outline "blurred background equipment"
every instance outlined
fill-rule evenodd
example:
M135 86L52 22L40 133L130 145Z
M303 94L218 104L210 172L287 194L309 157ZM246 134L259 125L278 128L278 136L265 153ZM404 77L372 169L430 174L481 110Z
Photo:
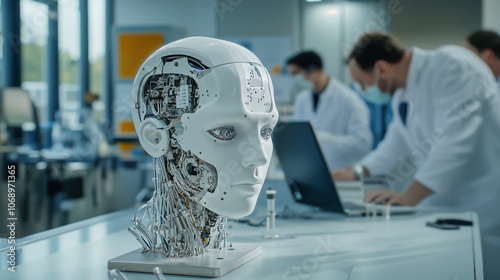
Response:
M13 145L28 145L37 148L39 137L38 122L36 116L34 105L29 97L29 93L21 88L13 87L7 87L2 89L2 103L3 121L6 127L6 142Z

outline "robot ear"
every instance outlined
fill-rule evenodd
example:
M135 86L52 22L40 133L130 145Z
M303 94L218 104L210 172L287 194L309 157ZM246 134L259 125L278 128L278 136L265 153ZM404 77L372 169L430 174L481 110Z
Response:
M162 128L166 126L164 122L155 118L148 118L141 123L139 128L138 135L141 144L144 149L147 153L153 157L159 157L163 156L166 152L169 145L170 139L168 131Z

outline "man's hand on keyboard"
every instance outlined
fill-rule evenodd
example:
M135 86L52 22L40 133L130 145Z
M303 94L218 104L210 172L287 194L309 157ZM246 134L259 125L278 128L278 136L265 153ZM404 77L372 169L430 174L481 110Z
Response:
M405 200L405 198L403 194L398 194L393 191L389 190L376 190L378 191L373 191L366 194L365 198L365 202L371 202L383 204L396 205L408 205Z

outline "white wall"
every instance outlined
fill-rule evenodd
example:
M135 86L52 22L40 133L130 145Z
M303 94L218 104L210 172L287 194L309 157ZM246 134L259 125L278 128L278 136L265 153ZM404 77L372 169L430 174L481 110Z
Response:
M217 33L218 37L245 37L256 36L260 37L265 36L286 36L293 39L294 50L298 50L300 46L300 18L299 3L303 0L219 0L219 6L216 10L217 20ZM230 6L229 3L235 3Z
M185 27L188 36L216 36L216 8L212 1L204 0L117 0L114 5L115 6L114 17L116 26L161 26L170 25Z
M483 4L482 11L482 26L483 28L492 30L497 32L500 33L500 1L498 0L482 0Z
M426 49L434 49L440 46L448 44L461 44L467 35L481 27L481 1L477 0L420 0L416 1L402 1L403 11L393 17L392 26L392 31L400 40L407 47L417 46ZM500 2L497 0L484 0L492 2ZM495 17L498 17L498 8L495 13Z
M303 0L203 0L120 0L115 2L115 25L120 26L143 26L174 25L186 28L187 36L201 35L222 37L249 36L290 36L293 40L293 50L298 51L308 49L314 50L321 54L325 63L325 69L327 73L341 80L348 80L344 62L345 56L352 45L362 33L375 29L388 29L388 24L385 18L380 16L385 7L385 0L344 1L337 3L326 1L318 3L308 3ZM327 14L331 10L336 10L335 14Z
M316 52L322 57L323 63L323 68L325 72L334 77L339 77L340 71L339 65L342 61L339 45L343 40L341 32L342 14L344 12L342 8L343 3L322 3L304 3L303 9L302 42L302 46L303 50L311 50ZM328 11L334 11L338 11L334 14L329 14Z
M316 51L322 56L326 73L339 80L346 82L350 81L345 62L345 60L352 46L363 33L375 30L387 30L390 22L390 15L387 15L385 7L385 1L329 2L324 2L316 3L303 3L302 12L303 12L302 35L302 49Z
M374 29L385 29L389 26L389 22L378 19L378 14L383 10L385 5L383 0L371 0L335 3L331 1L325 1L318 3L307 3L303 0L231 0L218 0L223 4L216 14L217 28L217 37L268 36L288 36L293 38L293 51L312 50L316 51L323 57L326 73L344 81L348 76L345 70L344 60L347 52L362 33ZM328 14L332 10L336 10L336 13Z
M378 1L373 1L345 2L345 20L343 37L344 39L340 47L341 54L343 59L347 58L354 43L365 33L377 30L382 31L389 31L392 19L394 15L400 12L401 7L399 4L389 5L386 0L382 0ZM346 66L342 63L341 68L341 77L344 82L350 82L351 80Z

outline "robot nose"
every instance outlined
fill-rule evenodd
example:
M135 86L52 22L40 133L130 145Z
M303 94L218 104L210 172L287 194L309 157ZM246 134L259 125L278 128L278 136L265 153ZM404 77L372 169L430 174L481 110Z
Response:
M253 147L254 149L254 153L249 154L244 157L242 161L242 166L245 167L258 167L262 166L266 164L268 160L268 157L265 152L263 148L264 147Z

